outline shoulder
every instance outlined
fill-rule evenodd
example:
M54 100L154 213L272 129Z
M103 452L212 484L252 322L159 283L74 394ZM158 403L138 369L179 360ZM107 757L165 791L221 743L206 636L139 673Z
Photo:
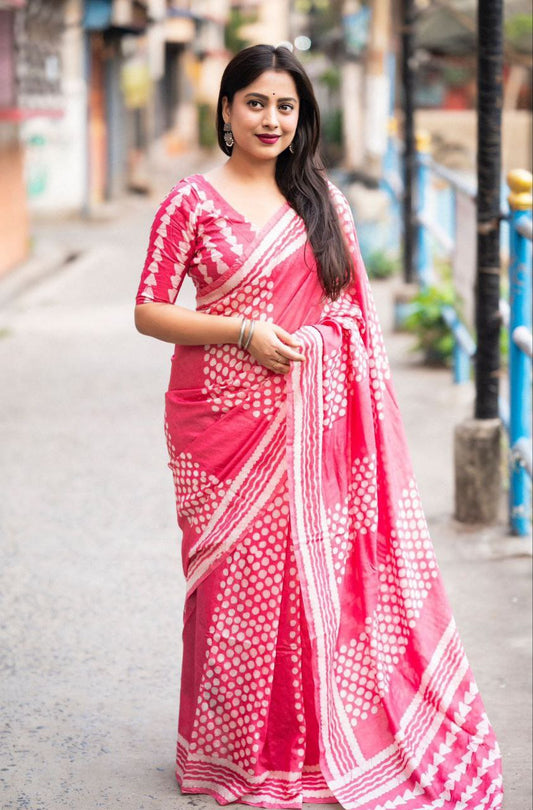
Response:
M162 219L166 222L175 224L180 223L194 226L200 217L205 199L205 194L202 189L201 183L198 175L190 175L178 181L167 193L158 206L155 218Z
M163 200L161 204L193 210L199 206L205 197L201 185L199 175L190 175L178 181L169 191Z

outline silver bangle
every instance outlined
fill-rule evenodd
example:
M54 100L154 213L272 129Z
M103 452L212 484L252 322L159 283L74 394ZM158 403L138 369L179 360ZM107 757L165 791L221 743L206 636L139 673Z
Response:
M247 350L251 342L255 327L255 321L251 319L250 329L248 335L244 344L243 343L243 347L246 351Z
M242 344L243 339L247 326L248 321L245 317L244 319L243 317L239 335L238 344L239 348L243 348L243 342Z

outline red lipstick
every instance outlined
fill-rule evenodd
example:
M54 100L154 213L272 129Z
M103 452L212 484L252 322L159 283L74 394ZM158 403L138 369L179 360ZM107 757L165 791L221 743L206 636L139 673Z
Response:
M280 136L278 135L257 135L258 139L262 142L266 144L274 144L279 140Z

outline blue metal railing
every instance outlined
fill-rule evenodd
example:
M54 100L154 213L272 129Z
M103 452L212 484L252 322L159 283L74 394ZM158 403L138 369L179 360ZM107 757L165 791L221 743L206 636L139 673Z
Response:
M531 306L532 282L532 226L531 203L532 175L528 172L518 170L510 173L508 177L510 212L501 211L501 221L507 220L509 232L509 279L510 303L500 300L500 314L504 325L509 331L509 402L502 397L500 403L500 418L509 435L510 451L509 471L510 485L510 522L513 533L522 536L529 534L531 517L531 479L532 475L531 424L532 407L531 392L532 325ZM456 248L458 222L452 221L443 224L432 217L428 203L431 181L436 177L448 184L453 193L453 210L451 220L456 220L456 192L475 202L477 192L475 185L456 173L436 163L429 154L429 138L419 135L418 142L416 210L417 246L415 265L418 284L423 288L433 282L433 249L436 245L445 256L452 256ZM459 384L470 379L472 361L476 352L475 340L455 309L451 305L442 308L442 315L454 337L453 365L454 381ZM396 206L402 189L398 143L391 138L387 157L385 161L382 187L388 191ZM394 320L400 320L398 312Z
M509 330L509 355L510 416L509 425L510 461L510 514L512 529L517 535L526 535L529 530L531 506L531 481L532 469L531 446L531 426L532 396L531 391L532 325L531 297L532 291L532 225L531 202L531 174L523 172L514 172L509 177L511 192L509 197L510 211L510 253L509 276L510 299Z

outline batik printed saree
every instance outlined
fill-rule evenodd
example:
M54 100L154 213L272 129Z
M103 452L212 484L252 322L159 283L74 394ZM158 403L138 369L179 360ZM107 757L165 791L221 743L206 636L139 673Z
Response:
M355 284L335 302L324 301L302 219L285 203L264 228L257 228L226 203L204 177L196 175L182 180L162 203L154 221L137 301L173 302L186 272L196 284L198 311L272 321L297 336L307 358L285 377L268 371L235 345L176 346L166 400L166 435L176 494L186 592L176 774L183 793L209 793L223 805L233 801L273 808L300 808L303 802L338 802L347 810L485 810L502 807L502 780L499 748L463 648L443 586L411 467L382 339L347 200L333 185L331 191L357 271Z

